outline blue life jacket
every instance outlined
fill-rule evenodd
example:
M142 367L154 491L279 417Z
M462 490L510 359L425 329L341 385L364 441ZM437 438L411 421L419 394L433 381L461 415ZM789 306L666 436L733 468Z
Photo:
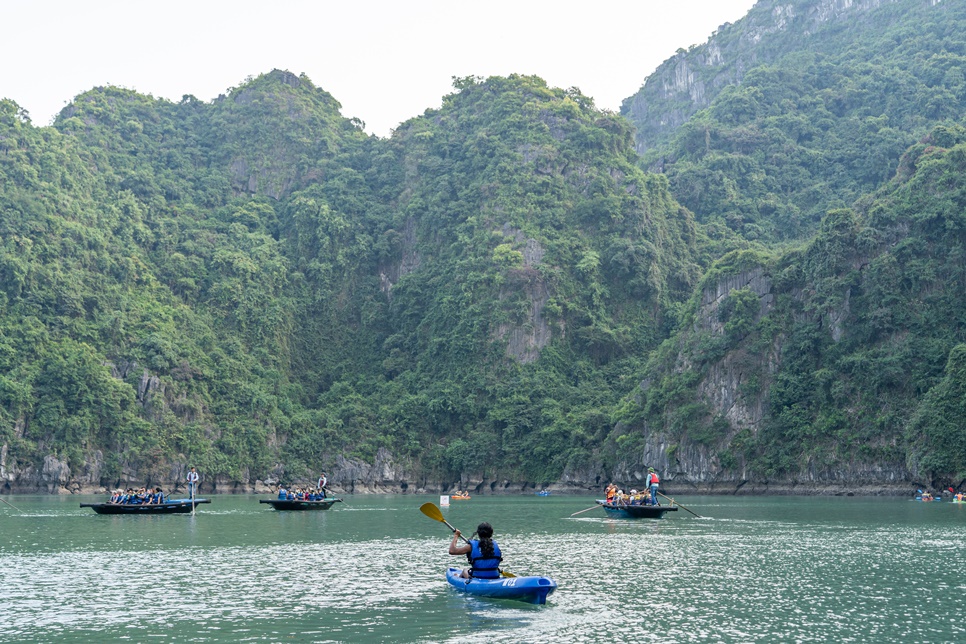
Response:
M502 554L496 541L492 541L494 552L494 557L484 558L480 549L479 540L470 540L471 550L468 556L471 566L471 577L490 579L500 578L499 568L498 570L499 565L502 560Z
M287 491L283 489L280 489L278 495L278 499L281 500L285 500L287 497Z

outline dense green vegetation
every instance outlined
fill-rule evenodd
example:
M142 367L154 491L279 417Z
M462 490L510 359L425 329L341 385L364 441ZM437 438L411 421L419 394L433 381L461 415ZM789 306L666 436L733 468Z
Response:
M809 472L814 480L834 480L843 469L908 468L923 481L959 485L966 476L966 428L961 415L961 374L966 327L964 252L966 241L966 128L940 126L904 156L900 176L873 196L859 201L854 209L833 210L823 219L821 231L805 248L772 256L741 251L724 257L705 278L704 288L727 276L759 269L771 279L774 304L762 313L758 295L747 289L732 290L711 317L719 327L701 321L709 312L694 299L687 311L683 334L656 355L650 373L654 382L638 403L627 405L622 413L625 424L657 426L679 442L709 444L725 469L751 471L771 480ZM705 396L694 396L699 384L723 363L739 365L744 377L738 396L751 406L757 396L764 396L768 412L754 429L738 427L724 419ZM694 367L683 374L675 370L683 355Z
M803 240L816 233L820 219L830 209L846 206L890 179L904 150L928 133L935 123L959 119L966 110L966 7L959 3L928 4L906 0L867 10L855 10L804 31L813 2L792 3L795 19L783 30L766 34L754 49L755 62L735 85L714 83L718 75L733 73L733 64L702 65L707 44L683 56L695 76L693 83L716 88L707 106L665 137L667 144L652 140L643 161L650 167L660 167L670 180L673 195L703 222L718 221L754 241ZM724 29L716 37L715 46L747 58L753 55L740 49L750 29L744 21ZM747 20L758 18L770 8L759 4ZM637 121L637 126L649 132L647 122Z
M370 461L382 447L428 476L457 477L462 471L499 471L532 480L553 480L610 428L606 410L626 388L643 355L667 332L666 307L689 294L697 275L694 220L671 199L666 181L638 170L629 127L620 117L601 113L579 92L550 89L538 78L460 79L440 109L403 125L388 142L368 137L338 114L338 104L306 79L277 71L247 82L210 106L188 97L176 105L115 88L98 88L78 97L48 129L33 128L13 102L4 103L2 241L4 370L0 390L4 441L21 469L54 453L78 473L103 459L100 480L114 480L127 471L159 477L186 458L222 479L244 481L265 476L278 465L294 475L344 456Z
M839 22L795 25L751 51L741 22L719 33L721 51L744 42L741 77L715 87L706 107L636 155L633 127L624 117L596 109L588 97L529 76L457 79L440 107L402 124L388 140L364 135L358 122L341 117L337 100L306 78L277 70L248 80L209 105L189 96L175 103L108 86L80 94L48 128L35 128L14 101L0 100L0 462L7 481L34 478L50 455L69 466L73 477L93 484L175 477L188 460L225 485L296 476L347 463L391 462L417 485L426 481L593 481L652 462L683 478L730 481L879 481L909 479L957 484L966 478L966 428L960 414L966 319L963 266L966 159L966 29L961 7L901 1L863 12L854 36ZM762 2L750 17L764 21L771 10ZM668 104L666 122L683 108Z

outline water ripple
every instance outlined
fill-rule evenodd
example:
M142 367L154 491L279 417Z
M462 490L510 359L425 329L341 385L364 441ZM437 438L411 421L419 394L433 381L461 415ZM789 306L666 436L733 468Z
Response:
M0 641L379 642L689 642L966 641L966 626L955 603L966 589L966 538L963 515L915 514L893 518L890 505L853 503L846 506L817 501L814 509L776 500L751 509L735 500L732 515L703 520L624 521L598 517L567 518L568 506L506 498L448 512L454 525L469 525L481 515L501 517L499 536L508 569L518 574L550 574L560 587L545 606L476 599L449 588L441 573L457 559L446 555L447 531L419 514L417 500L393 497L355 501L354 507L326 513L281 513L244 506L244 500L218 502L225 507L196 517L100 517L56 512L4 518L0 532ZM842 507L866 512L849 520L827 516ZM715 510L688 503L704 514Z

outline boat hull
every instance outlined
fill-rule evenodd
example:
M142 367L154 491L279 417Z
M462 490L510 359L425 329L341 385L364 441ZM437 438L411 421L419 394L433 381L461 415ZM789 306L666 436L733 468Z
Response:
M129 514L133 515L160 514L183 514L192 512L192 503L196 506L200 504L206 504L212 502L208 499L199 498L193 500L189 499L170 500L160 504L132 504L104 503L80 504L80 508L89 507L99 514Z
M472 595L483 597L521 601L533 604L545 604L548 596L557 588L557 583L551 578L539 576L515 577L502 577L497 579L461 578L461 568L449 568L446 573L447 580L456 590Z
M341 499L330 499L318 501L292 500L271 499L267 500L259 500L260 503L269 504L276 510L281 511L318 511L327 510L333 506L336 502L341 502Z
M679 510L676 506L648 505L617 505L609 504L605 501L597 500L597 504L598 502L610 516L621 518L648 519L662 519L665 513Z

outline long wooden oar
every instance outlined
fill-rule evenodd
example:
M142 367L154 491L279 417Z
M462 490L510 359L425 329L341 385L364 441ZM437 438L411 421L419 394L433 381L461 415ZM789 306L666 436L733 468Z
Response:
M657 492L658 495L668 500L673 504L675 504L693 515L698 518L702 518L702 517L681 504L673 499L659 492Z
M601 504L598 504L594 506L574 513L570 515L572 517L594 509L597 509L603 507Z
M425 515L432 519L443 523L455 533L457 529L447 522L439 508L431 502L428 502L420 506L420 511ZM517 576L515 574L499 569L500 575L504 577L513 578ZM470 544L468 540L460 534L459 536L466 544Z
M19 512L24 512L12 504L1 498L0 497L0 501L1 501L6 504L13 508Z

